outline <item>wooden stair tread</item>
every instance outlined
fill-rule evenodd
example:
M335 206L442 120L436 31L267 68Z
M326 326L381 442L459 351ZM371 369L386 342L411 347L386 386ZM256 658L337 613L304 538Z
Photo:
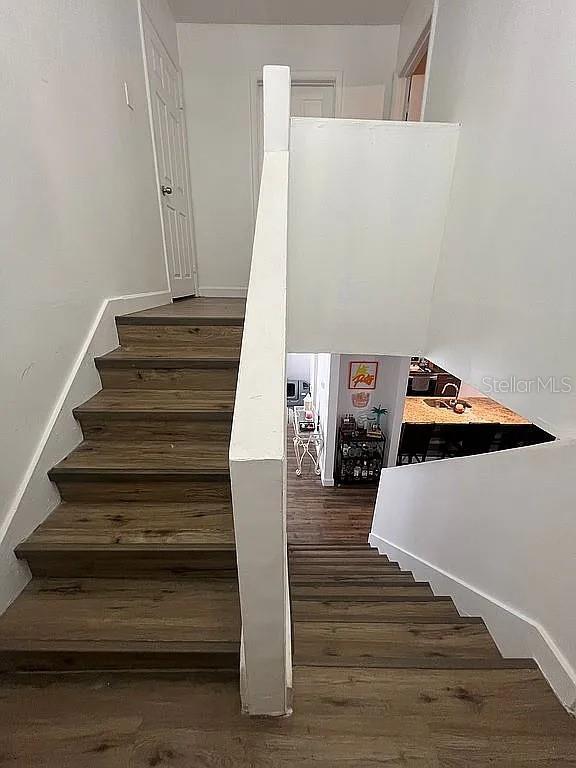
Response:
M532 659L525 658L473 657L457 657L451 656L443 657L411 656L397 657L375 656L367 657L366 655L341 657L321 656L305 656L301 658L296 653L295 660L295 668L316 667L326 667L368 669L380 668L389 669L408 669L453 670L468 669L487 670L510 669L538 669L537 663Z
M122 644L151 643L238 643L240 636L239 602L237 584L232 580L203 580L184 582L153 580L97 579L34 579L0 619L0 649L21 648L22 641L33 647L80 643L83 647L97 648L99 643L115 643L122 651Z
M304 598L348 600L363 599L383 599L396 596L410 600L415 596L421 595L427 597L433 596L430 585L426 582L405 581L388 583L364 584L333 585L332 583L319 583L291 584L291 594L293 599L300 599Z
M95 504L64 502L20 545L19 550L35 547L63 546L106 547L144 547L157 546L177 548L188 547L234 547L234 535L231 502L200 502L193 503L158 503L135 502Z
M213 363L230 364L237 364L240 358L240 347L232 349L224 348L204 348L200 349L192 347L187 348L155 345L148 347L143 346L128 350L118 349L96 359L97 365L117 364L131 362L142 365L147 361L155 365L166 364L172 366L183 367L188 363L200 365L209 365Z
M244 321L246 300L238 298L207 298L196 297L117 317L116 321L118 325L165 325L211 324L234 325L242 325Z
M348 564L348 560L344 560L339 564L335 565L320 563L322 564L312 564L304 563L302 564L291 562L290 567L291 572L295 575L308 574L331 575L359 575L364 576L372 574L376 576L391 573L410 573L406 571L401 571L400 566L396 563L386 562L371 564L365 563L353 564Z
M414 582L414 578L411 572L392 571L387 573L383 572L378 575L371 574L365 576L361 575L344 575L340 576L336 575L318 574L290 574L290 583L295 586L306 584L311 585L324 585L344 587L365 585L368 586L398 584Z
M461 618L451 600L443 601L431 597L425 600L410 600L407 596L394 600L370 600L300 599L295 596L292 600L292 617L295 622L307 621L314 622L331 622L402 621L430 622L447 619L458 622Z
M74 409L74 413L79 415L96 413L108 415L121 414L156 414L163 415L175 413L179 416L188 415L224 416L231 419L234 407L235 394L233 390L208 392L195 390L135 390L103 389L84 404Z
M466 619L455 621L448 619L425 623L414 620L406 622L355 622L315 622L307 621L295 622L295 652L296 664L311 658L363 658L367 661L372 658L407 658L413 655L418 658L502 658L482 620Z
M178 473L225 474L229 473L228 447L227 443L207 441L192 443L182 441L168 442L145 441L140 443L92 441L85 441L50 472L51 477L74 472L104 472L108 471L138 473L152 472L162 474Z

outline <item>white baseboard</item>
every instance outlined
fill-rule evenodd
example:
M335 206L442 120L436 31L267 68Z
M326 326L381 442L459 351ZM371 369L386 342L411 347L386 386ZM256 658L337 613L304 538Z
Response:
M34 530L53 510L59 502L59 495L56 488L48 479L47 472L82 441L82 432L72 413L73 408L90 398L101 389L101 383L93 360L119 346L114 317L171 302L171 294L167 290L153 292L115 297L103 301L77 355L63 387L48 418L43 432L5 518L0 526L0 614L4 611L24 587L31 576L26 564L17 560L13 553L14 548Z
M551 686L562 703L571 714L576 714L576 672L562 653L544 627L537 622L459 579L374 533L369 534L370 545L399 562L403 569L411 570L418 580L426 581L431 584L435 594L448 595L452 597L459 611L463 614L481 616L504 657L534 658Z
M225 287L201 286L199 289L199 294L201 297L230 298L246 298L247 294L247 287Z
M336 484L333 478L323 478L321 482L322 482L323 487L332 487Z

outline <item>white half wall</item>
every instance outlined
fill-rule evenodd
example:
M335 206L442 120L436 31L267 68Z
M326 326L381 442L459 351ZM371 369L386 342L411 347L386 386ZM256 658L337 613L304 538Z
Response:
M255 216L252 177L252 129L255 124L253 92L266 64L290 65L293 78L335 77L341 86L337 95L340 116L378 119L388 116L393 72L397 60L398 26L304 26L205 24L177 24L178 39L186 102L195 229L200 286L203 296L224 289L245 289L248 282Z
M0 386L4 411L0 439L0 524L5 532L15 513L32 464L101 306L110 297L161 291L167 289L146 97L137 3L78 1L74 5L23 1L3 9L0 39L4 60L0 149L3 178L0 199L3 239L0 321L3 343ZM24 582L10 567L2 596L4 604ZM33 515L48 511L53 499L42 495ZM128 84L133 110L126 105L124 83Z
M576 82L573 63L576 32L576 4L571 0L544 3L534 0L520 2L439 0L425 120L460 120L461 130L452 191L434 295L427 357L553 434L576 436L576 358L571 352L576 343L576 263L574 259L576 190L575 184L576 144L570 128L576 119Z
M504 656L534 657L562 702L570 709L576 708L576 614L572 608L576 568L574 549L576 534L574 467L576 463L576 441L566 440L483 455L393 468L382 473L370 540L381 551L398 557L403 566L415 570L416 577L431 581L437 594L451 594L462 612L483 616Z
M269 123L266 130L261 187L246 308L229 456L242 624L241 689L243 710L252 715L282 716L291 712L290 692L292 680L291 631L286 526L286 281L288 192L290 68L270 66L264 69L264 114Z
M288 317L288 350L409 356L422 353L426 343L433 287L441 244L459 130L457 125L444 124L292 118L289 202Z

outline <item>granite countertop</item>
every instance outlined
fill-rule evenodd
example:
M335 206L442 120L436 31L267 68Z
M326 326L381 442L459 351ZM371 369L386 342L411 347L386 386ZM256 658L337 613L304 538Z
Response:
M451 409L445 408L435 408L426 404L425 400L432 399L449 399L445 398L415 397L406 397L403 418L403 422L416 423L462 424L471 424L490 423L508 425L520 425L529 424L530 422L492 399L481 397L475 397L465 398L471 404L472 408L466 408L464 413L458 414Z

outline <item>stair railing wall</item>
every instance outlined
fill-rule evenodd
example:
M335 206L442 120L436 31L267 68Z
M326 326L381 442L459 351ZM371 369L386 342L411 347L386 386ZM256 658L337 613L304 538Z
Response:
M457 124L427 123L292 117L290 133L290 149L288 295L288 352L325 352L358 354L417 355L425 348L435 280L451 186L459 129Z
M230 464L242 621L241 690L244 711L252 715L284 715L290 711L291 663L290 614L287 570L286 517L286 436L285 375L286 345L286 286L290 81L289 67L264 66L264 156L254 240L230 450Z

